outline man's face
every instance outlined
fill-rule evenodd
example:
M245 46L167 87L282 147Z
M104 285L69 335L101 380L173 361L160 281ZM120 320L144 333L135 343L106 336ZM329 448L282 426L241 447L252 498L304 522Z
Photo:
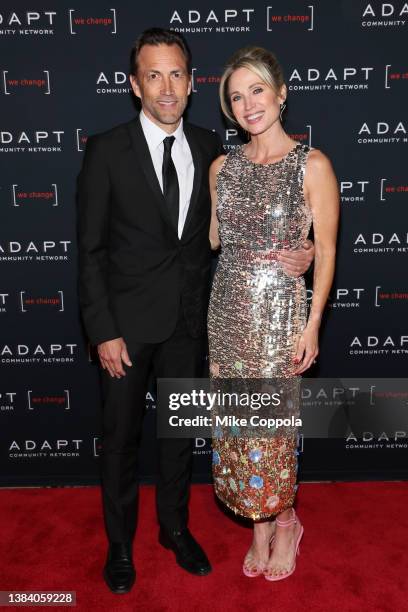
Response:
M191 79L187 69L186 60L180 47L175 44L170 45L162 44L158 45L144 45L140 51L137 64L137 76L130 75L131 86L135 95L141 99L142 108L147 117L168 133L172 133L178 125L186 107L191 88Z

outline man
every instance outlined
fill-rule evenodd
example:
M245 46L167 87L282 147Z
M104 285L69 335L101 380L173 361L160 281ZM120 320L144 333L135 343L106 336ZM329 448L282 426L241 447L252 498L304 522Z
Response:
M103 409L102 492L104 515L109 547L104 572L105 582L114 593L128 593L135 580L132 547L136 526L138 501L137 456L148 375L151 367L156 378L199 377L202 371L210 270L209 226L210 206L208 171L210 164L223 150L218 134L183 122L182 116L191 91L190 54L183 38L175 32L154 28L143 32L132 52L130 81L134 93L141 101L142 111L138 117L107 132L89 138L78 185L79 254L79 291L84 323L91 342L97 346L102 370ZM160 528L159 543L174 551L179 566L193 574L204 575L212 571L207 557L188 529L188 502L192 456L192 440L162 439L158 441L159 467L157 486L157 509ZM301 273L310 265L312 253L311 249L289 260L289 274L298 266Z

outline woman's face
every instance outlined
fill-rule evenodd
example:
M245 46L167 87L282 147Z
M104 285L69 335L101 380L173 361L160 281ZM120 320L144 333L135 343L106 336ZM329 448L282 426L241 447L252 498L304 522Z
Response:
M256 135L261 134L267 130L279 119L280 105L285 99L282 95L277 95L271 87L261 80L259 76L250 70L242 67L233 72L229 78L228 89L232 111L237 121L241 127L252 135ZM281 93L284 94L283 87Z

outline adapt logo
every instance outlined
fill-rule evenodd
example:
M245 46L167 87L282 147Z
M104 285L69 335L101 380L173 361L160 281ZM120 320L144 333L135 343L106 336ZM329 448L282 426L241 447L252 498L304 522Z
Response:
M386 449L393 450L408 449L408 432L400 430L402 431L388 432L380 432L364 431L361 436L357 436L353 431L345 438L345 448L348 450L359 450Z
M50 240L41 242L31 241L22 242L16 241L11 241L4 243L0 243L0 262L19 262L23 261L48 262L65 262L69 260L69 251L71 244L70 240Z
M361 388L357 386L337 386L330 381L326 381L322 380L321 384L314 384L308 385L306 379L304 384L301 388L301 404L302 408L321 407L339 407L345 404L349 406L355 405Z
M55 18L58 12L52 11L37 11L31 10L24 12L17 12L13 11L9 13L0 13L0 35L18 35L27 36L32 35L43 36L54 35Z
M370 79L374 73L374 67L366 67L353 66L341 68L335 67L318 68L314 67L306 68L292 68L288 81L288 89L292 91L357 91L368 90Z
M385 121L379 121L375 123L364 122L359 129L357 139L357 144L385 144L408 143L407 133L407 129L403 121L396 121L392 124Z
M408 354L408 335L404 335L394 336L390 335L386 336L369 335L365 336L359 336L357 335L352 338L349 344L349 355L355 357L364 356L390 355L403 357Z
M129 94L132 90L128 83L128 77L126 73L121 71L115 71L112 73L108 73L101 71L98 75L96 82L96 94L122 94L124 93Z
M83 443L83 439L65 439L49 440L26 439L22 440L13 440L9 443L8 452L9 459L27 459L50 458L79 457L81 448Z
M195 10L181 10L177 9L173 11L170 17L169 24L170 29L174 30L181 33L223 33L250 32L255 12L255 8L245 8L211 9L203 11Z
M42 345L40 344L31 346L26 344L5 344L0 347L0 363L12 365L27 364L29 363L38 364L74 363L79 346L75 343L51 343L53 344Z
M6 131L0 131L0 153L40 153L49 152L53 153L62 151L64 130L54 130Z
M369 3L363 8L361 25L364 27L402 27L406 25L408 13L408 2L388 3L377 3Z
M390 234L385 234L378 232L371 233L373 234L360 233L356 236L353 243L354 244L353 253L377 254L404 253L408 252L408 234L394 232Z

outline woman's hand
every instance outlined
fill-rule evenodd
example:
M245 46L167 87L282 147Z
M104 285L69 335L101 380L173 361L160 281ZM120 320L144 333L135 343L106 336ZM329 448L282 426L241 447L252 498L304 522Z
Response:
M302 333L298 341L295 356L293 360L298 367L295 371L295 374L300 374L307 370L313 363L319 352L318 345L318 338L319 326L309 322Z

